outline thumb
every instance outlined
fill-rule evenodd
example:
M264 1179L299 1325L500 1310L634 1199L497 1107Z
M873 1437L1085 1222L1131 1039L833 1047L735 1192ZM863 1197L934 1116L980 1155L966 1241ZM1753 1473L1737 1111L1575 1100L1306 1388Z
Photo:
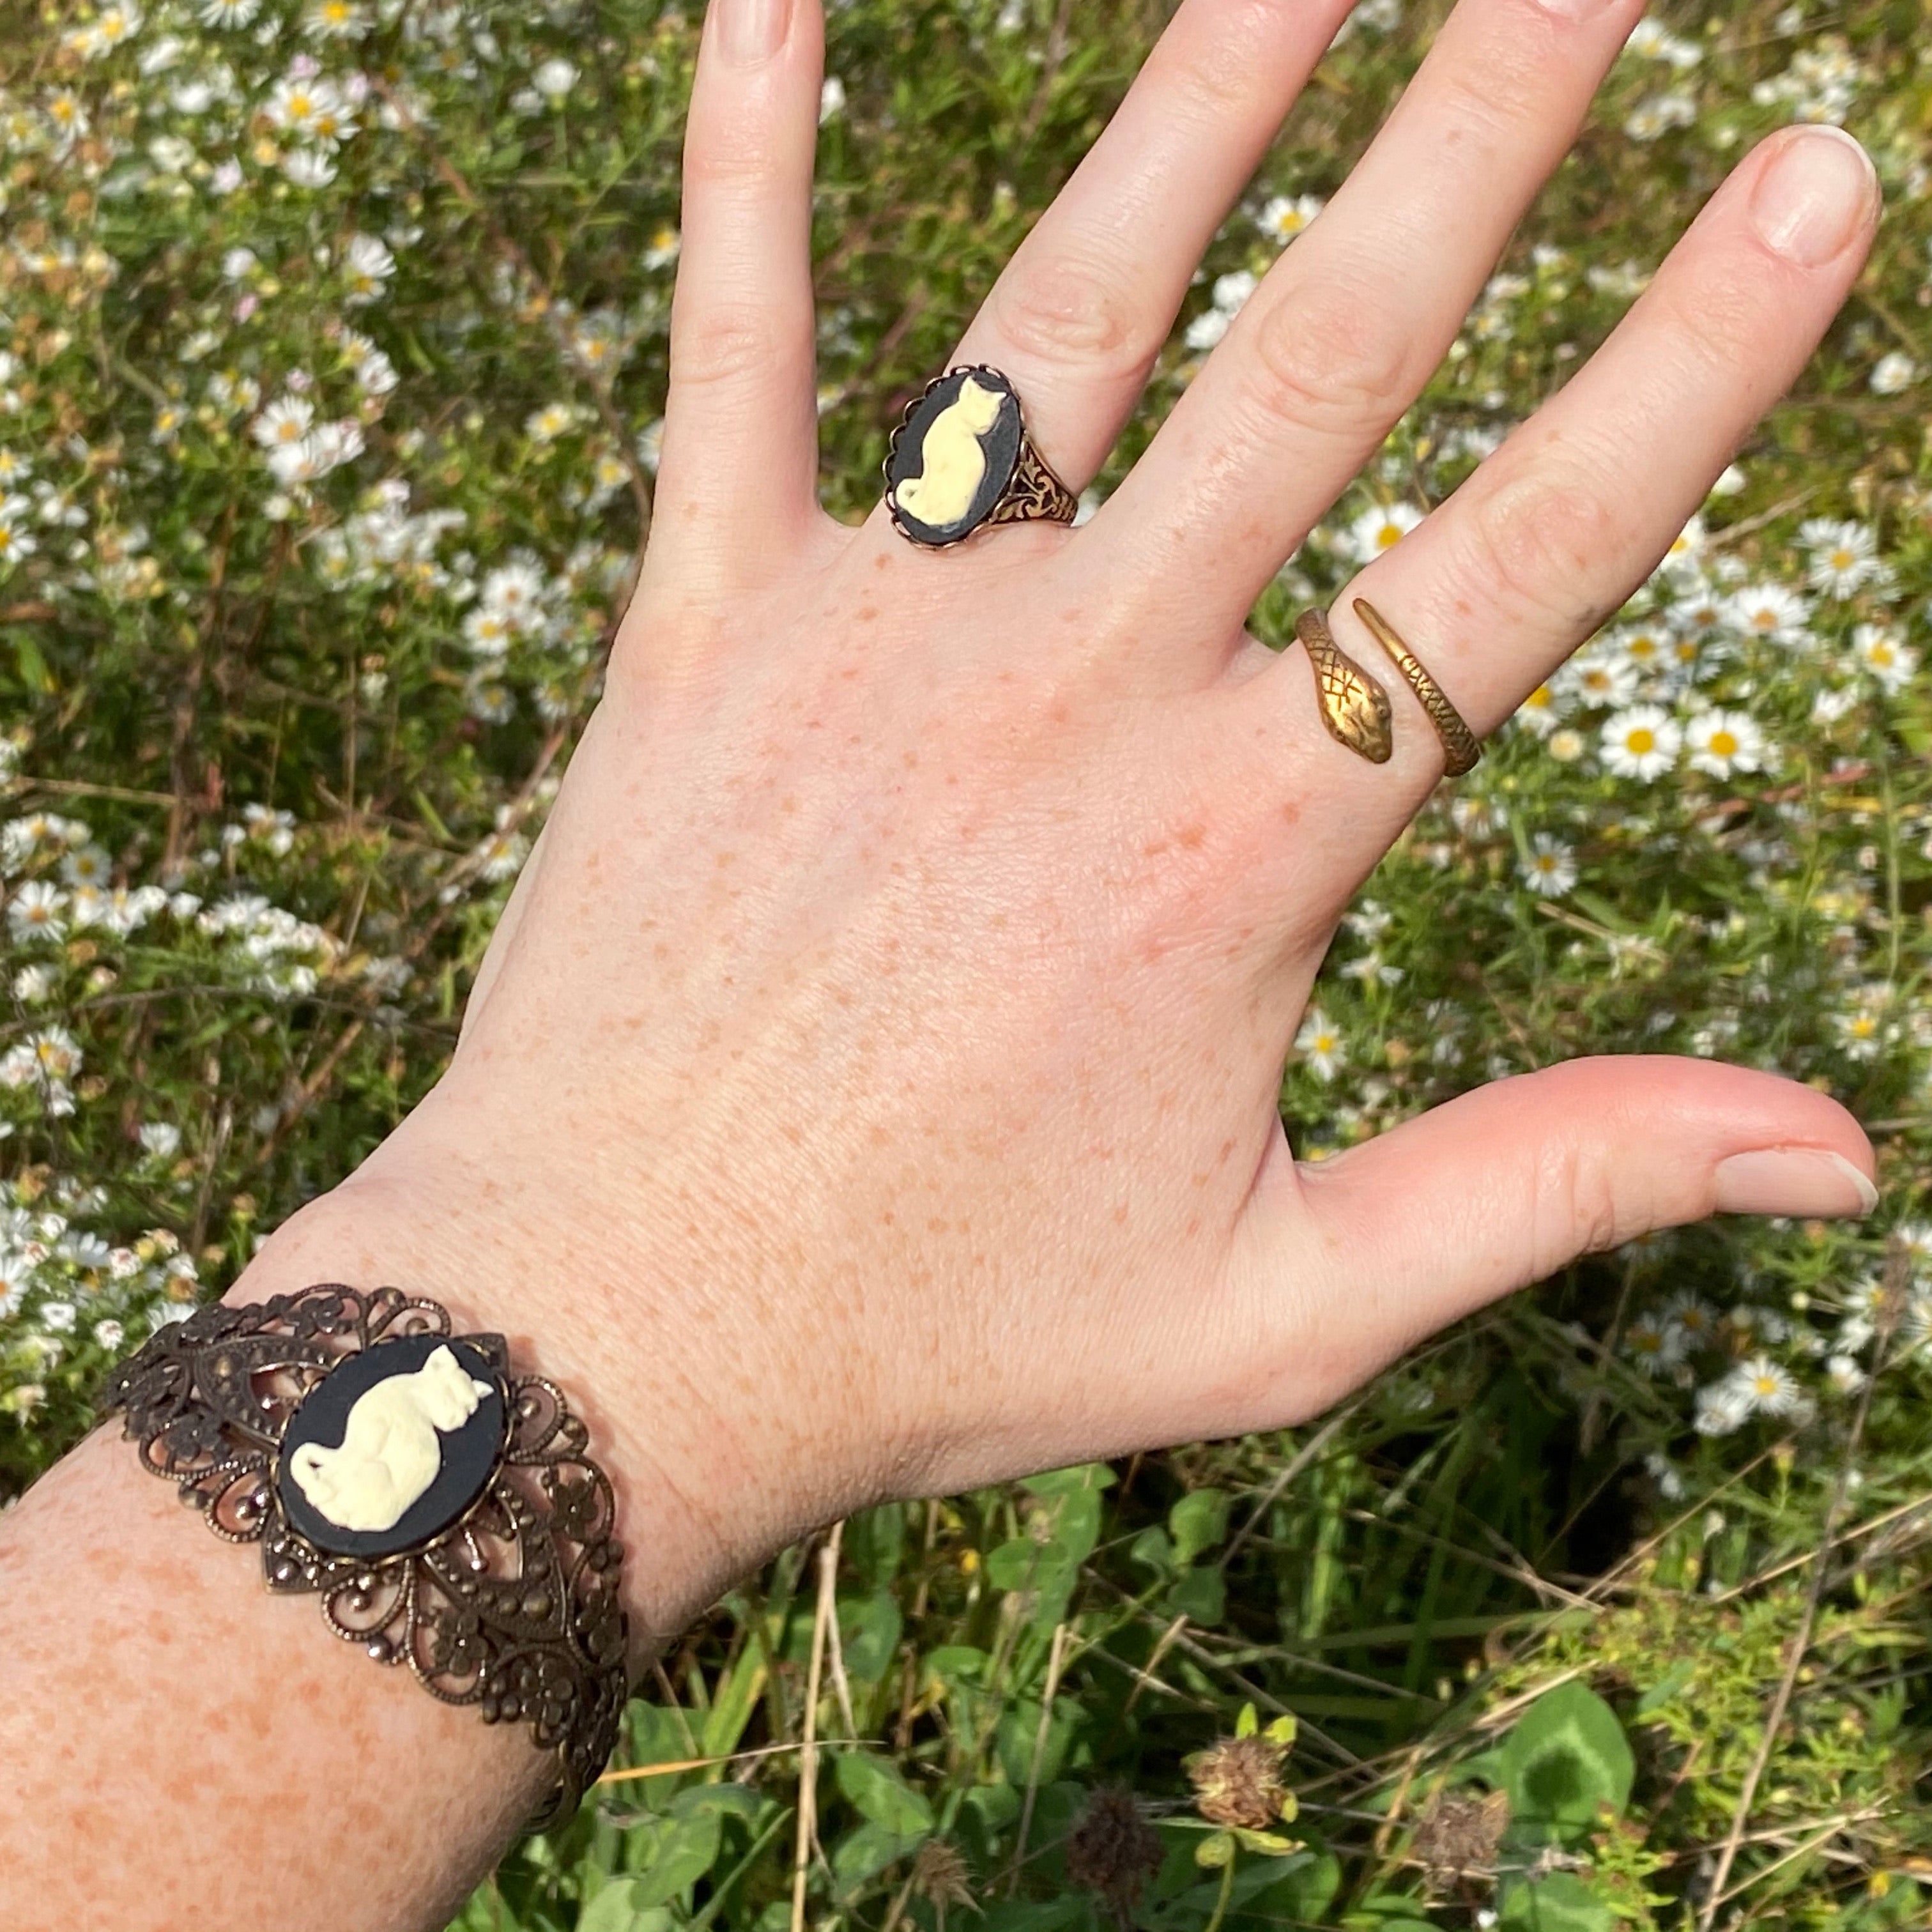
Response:
M1476 1307L1551 1274L1584 1253L1610 1247L1646 1232L1726 1212L1808 1216L1864 1215L1876 1204L1870 1145L1851 1114L1828 1096L1780 1075L1664 1055L1582 1059L1479 1088L1319 1165L1270 1162L1258 1177L1238 1245L1258 1285L1300 1282L1329 1306L1298 1311L1322 1344L1306 1367L1338 1395L1418 1340Z

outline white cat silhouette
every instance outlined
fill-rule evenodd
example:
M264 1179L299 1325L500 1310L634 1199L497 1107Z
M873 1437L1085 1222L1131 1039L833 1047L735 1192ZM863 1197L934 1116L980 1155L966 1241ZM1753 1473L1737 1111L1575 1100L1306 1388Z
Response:
M978 438L996 422L1004 398L1000 391L984 388L968 376L962 382L955 400L939 414L926 432L921 446L921 473L899 482L893 497L896 506L933 528L941 529L964 517L980 488L986 472L986 457Z
M291 1474L311 1505L338 1527L355 1532L380 1532L392 1527L434 1482L442 1461L436 1431L456 1430L468 1420L493 1385L470 1376L448 1346L439 1346L415 1373L392 1376L367 1389L351 1406L342 1444L334 1449L310 1442L298 1445L290 1460Z

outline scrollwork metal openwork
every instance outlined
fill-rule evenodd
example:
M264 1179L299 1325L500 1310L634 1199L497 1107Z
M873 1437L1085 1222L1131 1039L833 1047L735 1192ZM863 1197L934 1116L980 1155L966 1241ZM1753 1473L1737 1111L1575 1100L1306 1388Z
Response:
M277 1480L281 1437L304 1397L338 1364L380 1342L412 1335L452 1336L449 1312L436 1302L386 1286L370 1292L322 1283L250 1305L211 1304L160 1330L123 1365L102 1397L103 1413L120 1411L146 1468L170 1481L224 1540L260 1544L264 1580L271 1592L318 1594L328 1628L386 1665L405 1666L431 1695L453 1705L476 1705L486 1722L527 1722L538 1748L557 1754L559 1778L525 1829L542 1831L568 1818L610 1754L627 1697L627 1623L618 1592L623 1550L614 1535L615 1502L608 1478L587 1453L588 1431L556 1385L539 1376L512 1376L501 1335L457 1336L502 1374L509 1410L502 1447L475 1500L455 1522L421 1544L374 1558L326 1552L289 1521Z

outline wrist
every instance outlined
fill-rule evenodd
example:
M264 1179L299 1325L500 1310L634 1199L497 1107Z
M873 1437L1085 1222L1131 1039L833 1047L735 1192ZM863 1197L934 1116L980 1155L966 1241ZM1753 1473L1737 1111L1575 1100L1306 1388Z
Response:
M590 1430L589 1453L610 1478L616 1503L616 1534L624 1548L623 1601L631 1622L632 1674L765 1552L758 1544L756 1486L737 1444L719 1442L675 1364L675 1342L658 1309L588 1253L590 1241L531 1211L516 1190L445 1155L431 1160L406 1136L396 1136L344 1184L304 1207L269 1238L224 1298L246 1304L328 1281L368 1290L386 1285L443 1304L458 1332L495 1332L506 1337L513 1371L541 1374L556 1384Z

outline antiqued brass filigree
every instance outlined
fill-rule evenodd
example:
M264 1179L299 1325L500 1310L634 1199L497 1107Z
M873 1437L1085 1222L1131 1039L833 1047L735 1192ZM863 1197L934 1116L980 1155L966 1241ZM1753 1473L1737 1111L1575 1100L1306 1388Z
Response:
M292 1526L280 1499L277 1462L283 1433L304 1396L338 1364L382 1340L452 1332L449 1312L437 1303L386 1287L369 1292L323 1283L252 1305L212 1304L161 1329L122 1366L103 1396L103 1412L122 1411L145 1467L170 1480L225 1540L260 1543L266 1585L274 1592L319 1594L326 1624L382 1664L406 1666L430 1694L452 1705L475 1705L488 1722L528 1722L537 1746L558 1754L558 1780L525 1829L539 1831L568 1819L610 1755L627 1697L626 1620L618 1594L622 1549L613 1534L615 1501L607 1477L586 1453L587 1430L556 1386L540 1376L509 1375L503 1338L493 1334L458 1336L502 1373L509 1407L504 1441L479 1495L458 1521L422 1544L374 1559L327 1553Z

